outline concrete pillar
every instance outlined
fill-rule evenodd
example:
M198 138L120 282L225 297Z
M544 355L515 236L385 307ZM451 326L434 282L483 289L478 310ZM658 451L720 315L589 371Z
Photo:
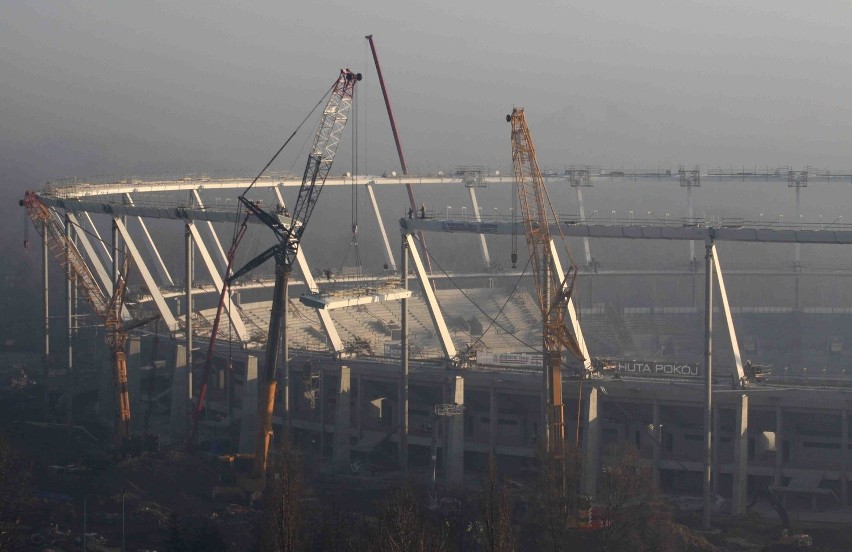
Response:
M246 363L245 381L243 389L241 423L240 431L239 448L240 453L250 454L255 452L255 435L257 420L258 382L258 371L257 358L253 356L248 356Z
M170 421L170 434L172 442L179 442L184 440L186 436L189 409L188 408L189 404L186 400L187 394L187 378L186 349L184 345L176 345L175 352L175 361L172 375Z
M127 382L130 401L131 427L135 430L141 430L144 418L142 404L141 344L140 337L129 337L127 344Z
M340 372L339 391L336 403L334 440L333 447L333 466L337 472L348 472L350 463L351 429L350 425L351 415L351 372L349 366L341 366Z
M489 447L492 454L496 455L496 447L498 427L498 419L499 415L497 395L493 380L492 381L490 386L489 403Z
M461 414L449 416L447 438L447 460L446 471L448 486L457 487L463 485L464 469L464 415L463 410ZM460 376L451 377L450 404L464 405L464 379Z
M363 414L364 410L362 401L364 395L362 391L363 382L361 376L357 376L356 381L356 390L355 413L355 424L357 435L357 439L360 440L362 436L363 426Z
M595 496L597 484L597 475L599 468L599 445L601 428L598 413L598 389L593 387L589 393L586 406L585 419L585 429L583 441L584 456L581 492L586 495Z
M320 453L320 457L325 456L326 430L325 395L325 371L323 367L320 367L319 374L319 382L318 392L320 431L319 437Z
M744 514L746 509L747 493L748 444L748 396L744 394L738 397L736 407L736 420L733 437L734 443L734 467L732 497L732 514L737 515Z
M654 487L659 489L660 481L660 469L661 447L662 436L661 425L660 405L658 399L653 399L653 410L652 419L654 435L653 446L653 479Z
M720 410L717 404L712 407L712 445L711 462L712 466L711 481L712 492L714 495L719 494L719 478L720 473L719 468L720 464L719 459L719 455L721 439L720 426Z
M847 473L848 469L849 449L849 437L848 410L844 408L841 412L841 464L840 468L841 502L844 508L848 505L848 478Z
M783 412L780 404L776 409L775 440L776 453L775 456L775 470L773 483L776 485L781 485L783 481L783 475L782 471L783 461Z

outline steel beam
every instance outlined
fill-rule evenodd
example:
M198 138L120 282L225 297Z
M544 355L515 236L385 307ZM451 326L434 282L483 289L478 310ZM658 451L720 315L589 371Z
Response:
M585 223L586 219L581 189L582 189L582 186L575 186L576 192L579 209L580 220ZM583 238L586 264L588 266L592 265L592 260L590 250L590 245L588 236Z
M585 370L591 370L591 360L573 300L573 297L568 297L567 311L569 319L570 325L569 329L577 340L580 350L584 357L583 366ZM563 282L565 278L564 272L555 242L551 238L550 243L550 251L558 281Z
M224 284L221 275L218 271L212 259L210 254L202 240L197 228L194 223L188 223L187 227L193 238L195 245L203 260L208 273L215 287L220 290L222 289ZM248 342L248 334L243 321L238 313L239 309L232 309L230 294L224 306L231 325L239 341L242 343Z
M105 289L107 291L103 294L107 297L111 297L113 292L113 284L111 276L107 271L86 233L77 231L77 235L79 241L90 260L95 272L103 284L102 293ZM67 216L72 225L81 228L80 222L74 213L68 213Z
M179 327L174 315L165 300L152 275L139 251L124 222L114 217L113 221L118 232L121 236L139 271L148 290L151 295L164 323L171 333L178 331Z
M378 205L371 183L367 183L366 186L377 221L385 248L385 256L388 263L388 267L392 270L396 271L396 265L391 248Z
M220 273L224 273L227 266L227 256L219 239L212 222L208 220L207 225L209 232L217 251L219 254L216 258ZM203 203L197 190L193 190L192 193L194 197L197 207L201 209L205 208ZM276 192L279 190L275 187Z
M483 258L484 266L489 267L491 266L491 262L486 240L484 234L479 234L480 244ZM470 186L468 189L475 219L477 222L481 222L481 217L479 212L479 208L474 187Z
M104 253L101 258L104 263L111 263L112 257L110 249L108 244L101 236L89 213L85 211L83 214L88 223L91 230L95 237L99 243Z
M160 274L161 278L171 286L174 286L174 282L168 270L144 221L143 217L137 215L137 219L142 229L146 239L146 246L155 260L154 266ZM132 206L134 203L129 193L125 193L124 197L127 203Z
M702 525L704 529L709 529L711 525L712 492L712 456L713 452L712 401L712 332L713 310L713 244L711 240L706 243L705 264L705 384L704 423L703 496Z
M329 311L317 309L317 312L324 330L331 344L332 350L338 354L343 351L344 347L332 319ZM305 283L310 291L314 293L318 293L319 289L314 279L307 262L304 253L304 248L299 247L296 259L303 276Z
M712 244L712 250L716 275L729 334L735 362L734 369L731 374L733 381L733 389L741 389L745 377L742 362L741 354L729 303L725 284L716 246Z
M456 357L457 353L435 294L433 290L422 260L416 248L413 236L407 233L402 236L406 242L414 264L416 274L423 294L426 300L427 306L434 326L437 331L442 350L446 359L450 360Z

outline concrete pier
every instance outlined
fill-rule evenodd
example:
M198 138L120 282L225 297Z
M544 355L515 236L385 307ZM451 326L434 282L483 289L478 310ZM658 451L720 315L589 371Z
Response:
M586 402L585 419L585 429L583 439L583 452L584 458L581 491L584 495L595 496L597 488L597 475L599 468L599 446L601 429L598 408L598 389L593 387L590 391Z
M257 358L253 356L247 356L241 419L239 447L239 452L246 454L254 453L255 443L255 431L257 419L258 379L258 369Z
M739 396L736 407L736 420L733 439L734 443L734 471L732 497L732 513L736 515L744 514L746 510L747 498L748 452L748 396L744 394Z
M333 465L336 472L345 473L349 470L350 460L351 436L351 372L349 366L340 366L339 389L336 404L333 449Z
M186 398L188 394L188 368L186 364L186 350L184 345L175 345L174 368L172 374L172 384L170 418L169 424L171 429L171 440L174 442L179 442L186 438L186 433L188 425L189 408L189 404Z
M464 470L464 410L461 414L449 416L448 420L447 443L447 455L446 475L448 485L455 487L463 484ZM450 404L464 405L464 377L456 376L450 380Z

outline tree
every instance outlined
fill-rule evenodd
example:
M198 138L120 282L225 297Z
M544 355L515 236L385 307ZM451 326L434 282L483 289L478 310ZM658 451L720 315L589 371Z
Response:
M581 463L579 451L573 443L565 442L559 451L539 451L539 469L530 502L533 517L534 536L539 542L539 549L555 552L566 552L574 549L572 534L575 530L579 503L579 482Z
M24 459L14 451L10 444L4 437L0 436L0 551L13 550L17 549L18 541L21 535L21 518L24 510L31 500L29 489L30 470Z
M381 506L379 512L376 543L377 549L386 552L445 552L448 548L447 536L448 522L442 519L436 525L421 507L421 501L415 488L408 483L390 494Z
M485 552L509 552L515 549L514 536L512 529L508 490L499 477L495 458L493 454L489 458L486 475L482 482L481 490L479 494L480 520L482 528L482 542Z
M189 552L190 548L185 538L185 528L181 526L177 515L172 513L169 519L169 524L165 547L166 552Z
M261 528L259 548L265 552L295 552L305 549L302 511L300 503L304 497L305 491L299 457L287 438L283 438L279 456L267 478L266 509L266 518Z

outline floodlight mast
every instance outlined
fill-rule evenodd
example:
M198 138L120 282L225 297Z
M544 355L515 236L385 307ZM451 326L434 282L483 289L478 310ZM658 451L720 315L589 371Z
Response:
M309 155L298 196L292 212L268 212L262 209L259 204L242 195L238 198L248 211L273 231L278 242L252 260L227 279L229 284L272 258L276 261L276 274L261 385L258 395L254 470L255 476L262 479L265 474L272 429L272 417L277 384L276 374L280 350L282 329L286 324L288 283L304 231L315 207L332 164L352 108L355 83L361 80L362 75L344 68L340 73L322 115L315 139Z

